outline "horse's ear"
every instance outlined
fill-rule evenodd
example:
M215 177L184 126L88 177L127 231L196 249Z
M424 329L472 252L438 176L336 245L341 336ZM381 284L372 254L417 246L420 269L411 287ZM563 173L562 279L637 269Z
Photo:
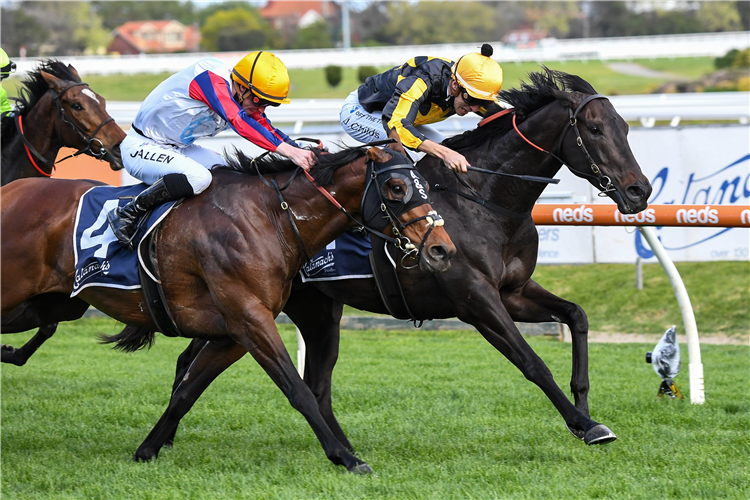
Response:
M375 147L371 147L373 148L368 149L366 153L367 158L376 162L377 163L384 163L388 161L392 158L392 155L382 149Z
M562 104L567 107L572 109L576 109L579 101L575 93L568 92L560 90L553 90L556 99Z
M63 80L43 70L39 71L43 77L48 84L51 89L59 93L65 88L65 84Z
M68 64L68 68L74 77L75 77L76 81L80 82L81 80L81 79L77 71L72 65Z

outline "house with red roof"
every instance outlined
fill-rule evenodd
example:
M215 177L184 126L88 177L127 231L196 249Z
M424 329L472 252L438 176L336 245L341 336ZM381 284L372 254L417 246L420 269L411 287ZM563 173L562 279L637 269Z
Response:
M341 7L333 1L304 1L279 1L269 0L266 5L259 10L260 15L270 23L274 30L282 34L284 38L288 40L292 38L297 29L306 27L318 21L324 20L332 26L340 25Z
M134 21L128 22L117 28L112 33L113 39L107 49L109 53L129 54L152 53L195 52L199 51L200 34L196 25L186 26L175 20L167 20L163 21Z

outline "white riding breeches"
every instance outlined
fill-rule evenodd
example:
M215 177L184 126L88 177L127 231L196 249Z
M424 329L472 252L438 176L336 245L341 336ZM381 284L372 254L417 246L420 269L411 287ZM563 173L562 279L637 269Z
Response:
M125 170L132 176L150 185L166 175L174 173L184 174L196 195L208 188L212 179L210 169L218 165L227 165L223 156L209 149L193 144L186 147L175 147L170 145L160 144L149 138L140 135L131 128L120 145L121 153Z
M382 111L367 112L358 101L358 91L354 90L346 99L340 113L340 123L345 132L350 136L360 142L366 143L389 139L382 122ZM428 125L421 125L416 127L425 137L439 144L447 137ZM422 158L426 153L411 150L405 148L415 162Z

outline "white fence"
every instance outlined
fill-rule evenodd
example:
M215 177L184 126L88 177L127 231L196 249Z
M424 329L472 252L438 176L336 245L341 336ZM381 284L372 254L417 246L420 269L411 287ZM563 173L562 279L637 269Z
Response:
M656 120L663 121L668 119L673 127L686 120L712 120L731 121L747 124L750 117L750 92L723 92L715 93L656 94L652 95L612 96L610 100L620 115L628 121L639 121L644 126L653 126ZM340 99L324 99L304 100L298 99L287 105L267 109L268 116L275 125L284 124L294 124L292 129L285 128L286 133L301 134L337 134L342 133L339 123L339 113L344 101ZM107 110L122 127L130 126L140 106L141 102L107 102ZM446 121L433 125L447 135L452 135L476 127L477 116L468 115L463 117L453 116Z
M578 39L548 39L540 41L533 47L520 48L492 41L495 52L492 58L501 63L534 61L603 60L672 57L721 56L731 49L742 49L750 47L750 32L729 32L721 33ZM456 59L464 54L478 50L481 42L474 43L410 46L362 47L347 49L324 49L275 51L288 68L320 68L331 64L354 67L364 65L383 66L398 65L418 55L430 55ZM73 65L82 76L93 74L121 74L176 72L205 57L214 57L233 65L246 54L238 52L165 54L125 56L98 56L64 57L65 62ZM33 69L39 61L38 57L16 60L19 74Z

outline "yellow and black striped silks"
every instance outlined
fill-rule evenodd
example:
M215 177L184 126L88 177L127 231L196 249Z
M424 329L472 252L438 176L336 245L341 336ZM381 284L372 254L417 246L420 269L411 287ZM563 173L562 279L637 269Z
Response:
M454 62L446 59L421 56L410 60L403 65L371 77L358 89L359 102L369 112L382 110L383 125L387 132L395 128L404 146L415 149L426 139L418 130L415 126L442 121L455 113L453 106L453 98L449 93L448 88L451 78L451 68Z

